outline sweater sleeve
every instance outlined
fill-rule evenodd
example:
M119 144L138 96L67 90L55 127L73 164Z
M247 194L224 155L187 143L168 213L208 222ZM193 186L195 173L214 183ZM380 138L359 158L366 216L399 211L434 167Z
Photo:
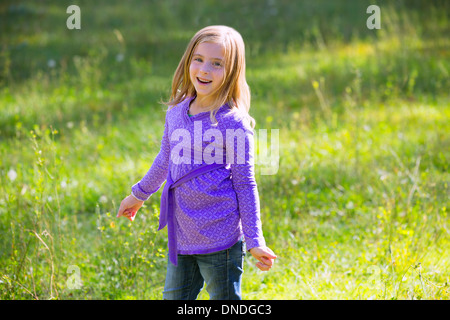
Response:
M246 243L247 250L257 247L266 245L262 230L262 225L260 217L260 206L258 190L255 178L254 159L254 135L253 131L248 124L244 125L241 121L240 124L234 131L237 138L237 143L233 142L233 146L229 145L228 134L227 137L227 147L233 147L234 153L231 161L231 177L234 189L237 195L238 205L244 236ZM241 136L245 136L245 144L238 139L244 140Z
M132 195L137 199L143 201L148 200L150 196L154 193L160 188L162 184L167 178L169 163L170 150L170 146L168 137L168 133L167 112L165 121L163 137L162 137L160 150L153 163L149 170L141 180L132 186L131 191Z

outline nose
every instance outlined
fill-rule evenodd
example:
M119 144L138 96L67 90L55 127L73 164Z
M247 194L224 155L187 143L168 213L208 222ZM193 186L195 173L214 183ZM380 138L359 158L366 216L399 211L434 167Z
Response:
M202 65L200 69L200 72L204 74L208 74L210 71L210 66L206 63Z

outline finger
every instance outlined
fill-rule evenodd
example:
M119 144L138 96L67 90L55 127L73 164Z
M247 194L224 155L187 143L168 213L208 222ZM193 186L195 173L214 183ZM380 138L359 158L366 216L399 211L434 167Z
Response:
M136 210L130 208L129 210L128 208L124 214L124 216L125 216L132 222L134 219L137 212L138 211L134 211Z
M265 250L266 248L265 252L265 256L266 256L271 259L276 259L277 257L274 253L270 248L266 247Z
M118 213L116 217L119 218L122 216L125 210L125 208L121 202L121 204L119 208Z
M274 265L273 264L273 260L268 258L264 256L259 260L259 261L264 264L270 266Z
M127 209L119 213L117 217L121 217L122 216L128 218L131 216L130 209Z
M268 271L270 268L271 267L260 262L259 262L255 264L257 265L256 266L262 271Z

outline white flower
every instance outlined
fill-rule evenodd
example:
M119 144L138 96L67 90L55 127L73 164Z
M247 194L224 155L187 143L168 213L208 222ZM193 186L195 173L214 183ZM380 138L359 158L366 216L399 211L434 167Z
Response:
M12 181L13 181L17 178L17 174L15 170L14 169L10 169L7 174L9 179Z
M71 121L66 124L67 126L67 128L72 129L74 125L75 124Z
M346 205L346 209L354 209L354 203L351 201L349 201Z
M62 188L66 188L67 186L67 184L65 180L61 182L61 186Z
M70 185L73 187L79 186L78 185L78 181L76 180L72 180Z
M118 62L122 62L124 59L124 55L121 53L120 53L116 55L116 61Z
M53 68L57 65L56 64L55 60L51 59L49 60L48 60L47 64L49 68Z
M104 195L103 195L99 198L99 202L102 203L106 203L108 200L106 196Z

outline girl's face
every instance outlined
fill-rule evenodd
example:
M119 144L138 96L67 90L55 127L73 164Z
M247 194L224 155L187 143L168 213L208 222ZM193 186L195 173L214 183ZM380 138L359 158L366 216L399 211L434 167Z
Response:
M197 100L199 100L210 103L216 97L217 91L224 81L225 73L224 47L220 44L209 42L203 42L197 46L192 57L189 71L190 73L190 79L194 86L197 94Z

